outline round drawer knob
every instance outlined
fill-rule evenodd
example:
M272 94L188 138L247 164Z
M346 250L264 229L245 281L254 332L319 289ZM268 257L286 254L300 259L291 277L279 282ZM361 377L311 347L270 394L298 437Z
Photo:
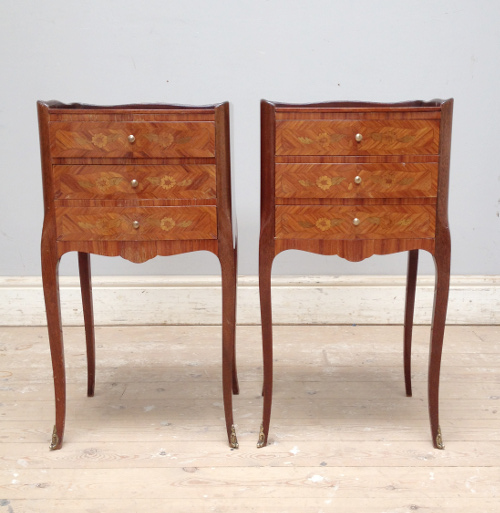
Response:
M361 142L363 138L363 135L361 133L357 133L355 136L355 140L358 142Z
M360 220L358 218L354 218L353 220L353 224L356 226L358 226L360 224Z
M131 134L131 135L128 136L128 140L130 143L134 143L135 141L135 136Z
M137 187L139 183L138 180L134 179L130 182L132 188L136 188Z
M354 178L354 182L357 184L360 184L362 181L362 179L359 175Z
M134 229L138 229L140 225L139 221L135 220L132 224Z

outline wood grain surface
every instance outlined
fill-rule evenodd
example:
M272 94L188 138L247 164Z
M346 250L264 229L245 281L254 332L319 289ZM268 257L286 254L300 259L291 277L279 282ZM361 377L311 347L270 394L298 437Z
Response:
M435 231L435 207L418 205L390 206L337 206L333 207L321 206L284 206L276 206L276 227L275 238L280 239L321 239L325 240L336 239L340 240L363 239L406 239L433 238Z
M373 256L411 250L413 265L409 271L406 301L404 362L406 389L411 394L410 355L416 264L419 249L430 251L436 264L436 282L430 348L428 383L428 400L432 442L435 448L444 448L439 423L439 390L440 366L448 297L451 251L447 209L453 99L382 104L363 102L330 102L311 104L289 104L261 101L261 226L259 256L259 280L262 323L264 382L263 420L258 442L259 447L265 446L268 439L272 401L273 357L271 286L271 272L274 257L284 250L300 250L326 255L336 255L354 262Z
M429 326L414 326L413 398L406 397L400 364L402 326L275 326L275 380L273 421L270 443L264 450L255 447L261 412L262 365L258 326L238 326L241 394L233 401L241 448L231 451L221 437L220 362L221 327L121 326L96 328L98 358L96 396L87 398L85 339L82 327L65 327L69 406L66 442L62 451L47 450L54 402L46 328L2 328L0 340L2 395L0 406L2 438L0 457L1 510L25 513L48 511L59 513L94 511L113 513L138 510L159 513L167 511L274 512L315 513L319 511L424 513L497 513L499 492L500 422L497 411L500 356L499 327L455 326L447 327L441 388L442 410L441 426L447 442L446 451L434 450L428 441L428 422L425 404Z
M87 120L83 114L79 122L51 122L49 126L50 146L53 158L70 157L131 157L135 158L158 157L213 157L215 153L215 124L210 122L112 122L104 123ZM134 136L134 142L127 140L130 135Z
M173 240L217 239L217 218L216 207L208 206L187 207L172 207L100 208L91 207L87 208L56 208L57 237L59 241L140 241Z
M361 164L353 163L346 164L324 163L298 163L286 164L276 163L276 197L289 199L306 198L310 199L325 198L354 198L358 199L373 198L424 198L437 197L437 163L365 163Z
M54 177L55 199L60 200L119 199L134 199L138 200L149 199L211 199L216 198L216 165L125 165L117 164L115 165L53 165ZM137 180L137 184L131 182Z
M367 120L351 121L285 120L276 122L276 155L380 155L403 154L437 154L439 142L439 120L393 120L389 121L379 121ZM356 139L356 134L362 134L362 139L359 143Z
M238 393L235 356L236 268L237 249L236 222L231 196L231 172L229 103L201 107L151 104L108 107L38 101L38 112L45 214L42 237L42 275L53 370L56 402L56 419L50 449L61 449L63 441L66 415L66 380L57 267L62 255L71 251L79 252L79 270L86 331L88 396L93 396L95 385L95 343L89 253L109 256L120 256L134 263L141 263L155 257L205 250L216 254L221 264L223 306L222 373L225 424L229 445L236 449L238 445L233 423L232 395Z

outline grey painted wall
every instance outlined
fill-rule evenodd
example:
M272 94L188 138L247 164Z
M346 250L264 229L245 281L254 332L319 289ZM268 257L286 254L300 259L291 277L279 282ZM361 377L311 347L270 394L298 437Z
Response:
M500 105L498 87L500 80L500 2L483 0L355 0L309 0L303 3L290 0L142 0L49 0L0 0L0 172L0 276L40 275L39 246L43 212L35 100L52 99L100 104L155 101L172 103L205 104L228 100L232 103L233 157L240 242L240 273L256 274L259 222L259 99L302 102L333 100L396 101L455 97L450 203L450 218L453 245L452 268L453 274L500 274L500 170L496 153L500 143ZM405 256L375 257L354 265L336 258L289 252L277 257L275 272L281 274L404 274ZM140 266L115 258L93 257L94 274L217 274L219 264L211 254L194 254L153 260ZM76 255L63 256L61 273L76 274ZM430 256L422 257L422 273L434 272Z

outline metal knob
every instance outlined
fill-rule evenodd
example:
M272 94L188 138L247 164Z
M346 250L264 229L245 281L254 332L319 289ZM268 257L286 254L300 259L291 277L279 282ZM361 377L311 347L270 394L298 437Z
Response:
M354 218L353 220L353 224L356 226L358 226L360 224L360 220L358 218Z
M135 136L132 134L128 136L128 140L130 143L134 143L135 141Z
M130 184L132 188L136 188L138 185L139 184L138 180L134 179L132 179L130 183Z
M140 225L139 221L135 220L132 224L134 229L138 229Z
M362 181L362 179L359 175L354 178L354 182L357 184L360 184Z
M363 138L363 135L361 133L357 133L355 136L355 140L358 142L361 142Z

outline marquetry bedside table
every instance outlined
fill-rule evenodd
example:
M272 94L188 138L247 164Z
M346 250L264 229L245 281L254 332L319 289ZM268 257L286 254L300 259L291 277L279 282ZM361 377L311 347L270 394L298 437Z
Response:
M355 263L375 254L382 255L409 250L404 329L404 371L407 396L411 396L411 342L418 258L418 249L432 253L436 267L436 285L431 332L428 389L429 413L434 448L444 449L438 415L440 365L448 297L450 266L450 237L447 214L449 165L453 100L388 104L344 102L297 105L261 101L261 228L259 258L259 274L264 358L263 417L258 446L267 445L271 411L273 371L272 356L271 267L276 254L289 249L301 250L326 255L337 255Z
M232 393L239 393L235 362L235 322L237 261L235 217L232 213L229 132L229 103L200 107L165 105L132 105L105 107L77 104L66 105L58 102L38 102L38 107L45 213L42 238L42 274L55 387L56 413L51 449L60 449L63 440L66 407L65 372L58 282L58 263L64 253L77 250L78 256L86 336L88 368L88 396L93 396L95 379L95 350L89 253L121 257L138 264L159 255L164 256L202 250L210 251L218 257L221 265L223 308L223 342L222 378L226 428L230 446L238 448L233 422Z

